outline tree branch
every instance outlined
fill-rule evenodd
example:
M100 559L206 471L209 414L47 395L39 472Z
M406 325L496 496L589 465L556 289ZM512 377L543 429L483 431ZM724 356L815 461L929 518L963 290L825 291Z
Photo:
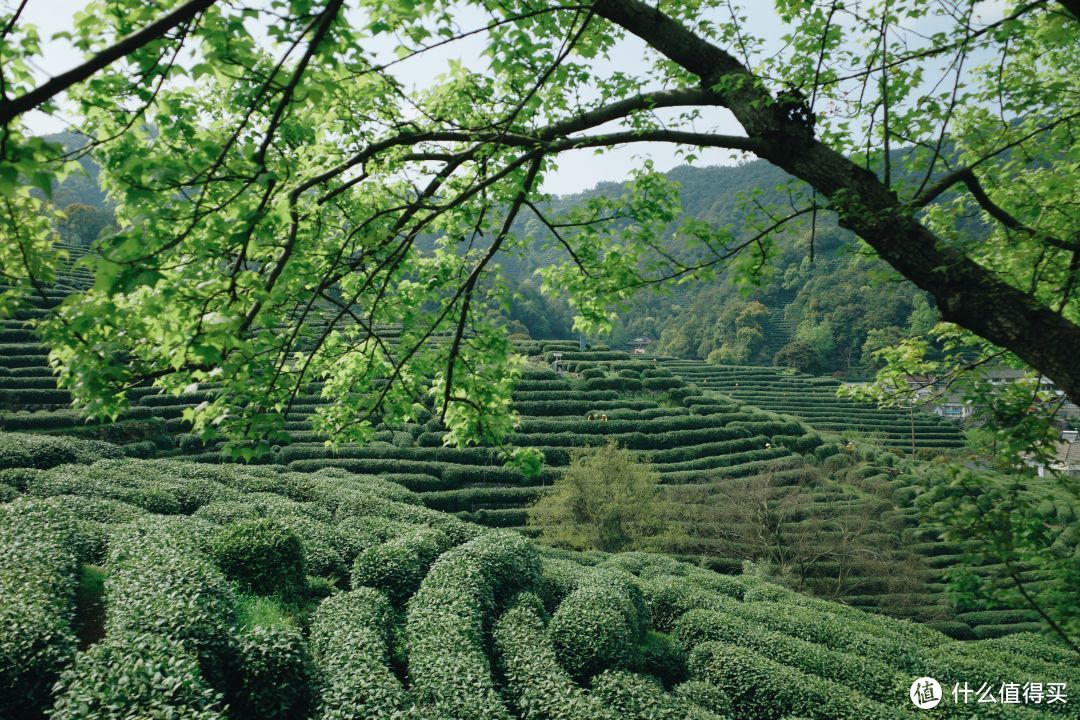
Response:
M722 102L742 124L751 140L761 144L756 154L820 191L838 214L839 224L860 236L885 260L913 283L934 296L943 318L1011 351L1051 379L1072 399L1080 401L1080 327L1018 288L1012 286L936 236L875 175L814 138L813 124L768 92L766 87L732 56L641 0L596 0L597 14L620 26L701 79L703 86L722 90Z
M57 76L31 91L0 104L0 125L6 125L21 114L39 107L61 92L89 78L95 73L153 41L160 38L171 29L190 20L216 2L216 0L190 0L144 28L129 35L99 53L81 65Z
M1022 232L1060 249L1071 251L1080 249L1080 242L1076 241L1071 242L1046 234L1026 225L995 203L987 194L971 168L965 166L948 173L911 203L916 207L924 207L942 194L949 188L959 182L966 185L975 201L993 217L1010 229Z

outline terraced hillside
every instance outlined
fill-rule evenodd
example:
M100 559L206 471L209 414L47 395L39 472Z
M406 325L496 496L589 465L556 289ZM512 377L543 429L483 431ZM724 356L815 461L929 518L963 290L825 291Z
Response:
M734 399L763 409L796 416L818 430L833 433L856 433L869 436L882 445L910 450L913 444L916 449L955 448L964 443L956 424L925 412L917 411L912 414L890 408L878 408L873 405L835 396L840 383L832 378L818 377L779 368L713 365L698 361L658 358L659 364L704 389L717 391Z
M166 460L132 461L112 446L67 438L0 436L0 619L0 716L62 720L131 717L222 719L289 718L564 719L883 719L920 717L908 697L914 679L930 674L942 684L945 698L929 716L947 718L1075 718L1074 703L1049 702L1054 688L1080 682L1073 654L1031 633L975 643L958 643L931 629L800 595L751 577L729 577L658 555L560 552L539 547L517 533L490 529L424 507L418 495L384 479L329 469L304 474L279 467L238 467ZM955 703L950 688L1037 683L1046 690L1037 705Z
M608 349L578 351L577 341L520 343L518 350L534 358L514 395L521 423L510 444L540 448L546 464L538 476L528 478L505 466L499 451L489 448L445 448L438 419L423 417L416 424L380 429L373 443L327 448L311 428L308 417L322 401L319 384L312 384L298 400L285 426L292 438L260 461L303 473L332 468L383 477L416 492L426 507L455 514L462 520L534 534L526 524L527 509L564 470L572 449L615 441L649 458L659 473L685 535L665 541L664 548L723 572L740 573L744 560L775 557L750 506L762 501L786 514L787 543L817 558L811 563L781 557L778 562L799 565L796 585L870 609L938 624L961 637L973 636L972 627L957 622L945 595L940 568L956 551L918 532L913 502L891 462L868 448L852 455L823 440L805 424L756 407L754 398L736 400L713 389L715 381L686 372L676 376L666 365ZM204 463L222 462L221 453L188 434L182 411L209 397L213 387L182 396L161 396L152 387L133 390L134 406L115 424L88 424L68 406L70 396L54 387L43 350L19 318L4 324L0 360L0 428L12 431L68 433L123 443L126 454L142 457L182 456ZM63 284L20 318L39 317L68 291L87 282L86 274L76 271L61 278ZM1030 612L1001 616L1018 630L1032 629ZM567 374L558 375L548 367L558 351ZM836 549L819 553L819 545Z

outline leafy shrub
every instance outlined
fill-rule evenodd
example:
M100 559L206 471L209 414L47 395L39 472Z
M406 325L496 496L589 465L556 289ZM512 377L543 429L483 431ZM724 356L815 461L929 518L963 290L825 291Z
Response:
M311 681L309 664L303 634L291 624L254 625L240 633L234 643L232 669L234 676L228 697L229 717L238 720L262 720L266 718L285 720L299 720L306 718L310 702Z
M608 668L635 668L640 660L638 646L644 627L644 620L638 601L640 591L629 577L609 570L594 572L560 604L548 627L548 634L560 663L576 680L585 680Z
M53 468L33 479L27 489L28 493L43 497L64 494L70 494L119 500L158 514L187 514L208 503L238 499L241 494L210 476L201 476L175 464L158 461L133 462L129 461L103 460L90 465L68 465Z
M641 669L645 672L655 676L661 680L667 689L687 679L687 654L683 647L667 634L648 631L641 647Z
M1030 610L992 610L988 611L978 611L958 613L954 619L972 626L983 625L1005 625L1038 621L1039 617L1037 612Z
M541 572L538 590L538 594L548 612L553 612L566 596L578 588L591 572L589 568L571 560L556 558L544 558L541 562Z
M123 635L152 634L178 641L198 656L205 676L212 684L221 685L224 663L228 653L228 642L235 619L235 603L229 583L200 548L205 530L190 518L183 522L151 516L117 528L112 534L106 568L109 578L106 588L106 629L108 634Z
M973 632L975 639L985 639L1003 637L1015 633L1022 632L1035 633L1040 632L1043 628L1042 624L1038 622L1017 622L1019 623L999 624L987 624L975 626Z
M333 596L320 603L312 619L310 639L312 654L321 680L322 688L316 717L324 720L390 716L396 711L404 711L408 705L408 697L388 667L388 642L392 612L384 596L371 588L359 588Z
M975 637L972 627L966 623L953 620L954 621L942 621L929 623L930 626L950 637L957 640L973 640Z
M215 538L211 550L215 562L229 578L237 582L244 591L262 595L278 594L286 598L299 598L305 589L305 565L301 542L297 535L272 518L238 523L228 527Z
M644 377L642 380L643 389L656 392L670 391L681 387L685 384L681 378L673 377Z
M535 595L523 594L500 618L494 629L493 640L510 698L520 717L526 720L615 720L616 716L591 697L582 692L560 665L544 631L542 602Z
M630 393L636 392L640 392L644 389L642 381L636 378L618 377L600 377L585 380L584 385L586 392L611 390Z
M681 697L665 693L663 687L652 678L625 671L607 670L594 679L592 693L620 718L628 720L723 720L723 718L696 705Z
M684 701L726 717L731 715L732 702L730 697L720 688L710 683L697 680L689 680L675 688L675 695Z
M509 716L498 695L484 645L485 628L500 607L516 592L536 588L539 572L539 564L535 549L527 540L512 532L492 531L446 553L435 564L408 605L409 670L413 696L436 717L453 717L459 720L505 718Z
M0 469L13 468L29 468L48 469L62 464L75 463L89 463L108 458L118 459L124 457L119 448L104 442L57 437L45 435L0 432Z
M694 609L704 609L720 607L724 602L724 598L717 598L715 594L687 582L686 578L673 576L662 576L642 580L641 586L649 613L651 627L661 632L672 632L681 616Z
M343 579L347 576L348 565L344 556L340 534L329 524L308 517L298 516L284 516L276 519L278 523L300 538L302 554L306 572L313 575Z
M409 524L426 525L444 532L452 544L457 545L477 537L484 531L481 527L461 521L449 515L425 508L393 501L372 492L359 489L345 495L337 507L336 519L370 516Z
M474 487L457 490L425 493L424 502L428 507L449 512L475 510L480 505L509 505L530 504L546 493L546 488L538 487Z
M28 486L33 479L43 472L35 468L7 468L0 470L0 482L8 485L14 488L20 492L25 492Z
M390 520L376 516L343 516L335 522L336 545L345 561L351 565L357 556L365 550L385 542L403 533L410 531L415 526L403 522Z
M75 653L75 639L71 624L79 575L77 532L74 517L53 504L37 500L20 499L0 507L0 629L0 716L14 716L46 706L50 687Z
M543 495L530 510L529 525L539 529L544 540L552 545L580 549L597 549L611 552L636 548L650 543L656 536L672 532L675 528L669 520L673 512L671 504L657 487L658 476L649 465L638 462L632 453L613 444L595 450L575 452L570 466L551 491Z
M689 649L707 641L721 641L747 648L784 665L858 689L868 696L884 702L895 700L906 676L880 661L873 658L830 650L819 645L794 638L779 632L765 629L730 613L702 610L695 610L684 615L676 625L676 634L682 646Z
M72 666L63 673L56 689L56 702L50 714L51 720L128 720L132 718L151 720L225 720L221 696L207 685L201 676L198 659L181 643L159 635L118 633L80 653Z
M896 640L881 631L885 618L880 618L879 632L861 632L853 622L824 613L813 612L801 607L776 603L745 603L722 608L760 625L832 649L873 657L886 657L892 665L909 672L921 672L925 658L918 642Z
M441 479L431 475L416 473L389 473L381 476L385 480L399 484L411 491L420 492L443 489L444 485Z
M357 556L352 569L352 587L366 586L381 590L386 593L393 605L400 606L417 590L421 581L433 562L450 545L446 535L438 530L426 527L416 527L388 541L365 550Z
M817 678L786 666L741 647L715 642L707 642L697 646L691 654L690 669L693 677L717 685L732 699L734 714L769 720L773 720L792 715L823 720L851 719L874 720L906 717L906 711L889 709L842 685Z
M0 503L6 503L11 501L20 495L19 491L13 486L2 483L0 483Z

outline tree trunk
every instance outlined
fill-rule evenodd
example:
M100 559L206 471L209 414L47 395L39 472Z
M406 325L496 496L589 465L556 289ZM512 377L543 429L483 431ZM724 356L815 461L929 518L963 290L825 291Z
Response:
M1080 401L1080 327L948 245L918 221L912 208L906 206L873 174L814 138L813 119L797 98L772 97L737 59L640 0L597 0L594 12L632 33L718 91L723 105L730 109L750 137L763 145L758 155L821 192L839 216L839 224L862 238L887 262L917 286L933 295L943 318L1009 350L1048 377L1074 401Z

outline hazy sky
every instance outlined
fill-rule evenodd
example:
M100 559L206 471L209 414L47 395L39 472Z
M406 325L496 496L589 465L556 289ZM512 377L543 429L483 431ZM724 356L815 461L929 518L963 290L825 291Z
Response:
M614 150L598 156L591 149L561 154L558 169L547 177L545 190L561 194L577 192L589 188L602 181L624 180L631 169L640 166L643 158L650 157L659 169L666 170L684 163L676 154L674 146L658 143L647 143ZM77 65L84 58L65 40L49 40L55 33L72 30L74 14L84 7L86 0L30 0L23 14L23 20L37 25L43 40L43 57L34 62L42 78L56 74ZM424 86L442 72L451 58L476 67L479 42L465 40L396 66L395 73L408 85ZM785 30L776 20L770 3L758 0L746 3L750 35L772 39L774 43ZM645 67L643 45L634 37L617 46L610 62L611 68L632 73ZM696 129L742 135L738 125L726 110L712 109L704 114ZM63 130L67 126L61 119L35 113L27 117L27 123L34 132L45 134ZM699 165L731 164L737 159L730 151L719 149L704 149L697 153ZM994 0L980 5L984 14L992 16L999 12L1003 2ZM462 16L461 27L475 27L484 22L478 15L472 23L469 17ZM10 6L12 0L0 0L0 7ZM778 43L765 49L771 52L778 49ZM391 43L386 43L386 54L392 52Z

